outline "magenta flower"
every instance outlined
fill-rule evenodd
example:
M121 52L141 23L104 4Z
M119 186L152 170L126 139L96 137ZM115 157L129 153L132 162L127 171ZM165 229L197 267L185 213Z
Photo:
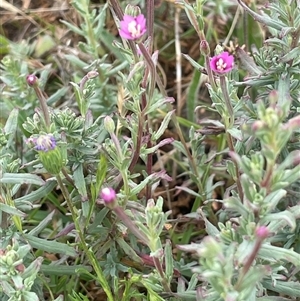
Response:
M232 70L234 61L234 57L227 52L224 52L220 54L211 58L210 62L210 66L213 71L219 74L223 74L227 73Z
M100 195L101 199L103 199L104 203L110 203L115 201L116 197L116 192L114 191L115 190L109 187L106 187L101 190Z
M134 40L138 39L143 36L147 29L146 26L146 20L143 14L141 14L137 16L136 17L128 15L124 15L124 17L122 21L120 21L120 26L119 33L122 38L129 40Z

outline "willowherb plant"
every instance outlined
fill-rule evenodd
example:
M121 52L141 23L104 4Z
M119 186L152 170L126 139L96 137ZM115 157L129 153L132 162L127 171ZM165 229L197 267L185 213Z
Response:
M73 6L83 21L80 28L63 20L64 25L83 38L76 49L78 57L62 47L60 54L76 72L72 72L71 87L63 87L47 99L44 90L49 69L29 71L29 67L19 57L15 62L9 54L2 61L5 103L4 108L11 111L0 133L1 198L0 207L1 237L0 264L2 291L0 297L9 300L63 300L62 293L71 300L89 300L78 289L85 284L94 281L106 300L142 300L272 301L297 300L300 296L299 274L300 260L299 250L300 212L299 196L300 172L300 92L299 65L300 9L298 1L287 0L273 1L258 13L239 0L240 7L265 27L268 37L263 46L249 53L239 46L234 49L218 45L213 53L210 49L205 24L209 15L205 15L206 1L198 0L192 5L186 0L178 3L185 11L199 38L202 66L187 55L183 56L195 67L207 76L207 87L212 104L208 109L215 116L199 120L198 125L176 114L173 98L168 96L158 71L159 50L154 51L154 2L146 1L146 13L138 6L128 4L124 10L117 0L111 0L97 10L90 10L89 0L73 0ZM166 202L171 200L155 193L161 182L168 191L168 182L175 183L175 166L187 180L178 189L194 196L195 200L182 233L176 233L176 227L182 220L163 210ZM165 145L173 147L172 167L154 169L155 154ZM118 41L105 27L109 9L122 41ZM226 19L224 10L235 5L230 1L218 2L215 9ZM205 150L205 140L212 137L217 141L216 150ZM59 97L71 95L71 88L74 94L63 107L56 105ZM170 125L176 132L176 138L163 138L165 131ZM195 228L201 218L206 228L200 230L201 240ZM44 203L55 210L47 212L40 209ZM221 189L221 197L217 199L214 189ZM22 73L21 80L13 81L17 73ZM189 127L187 136L180 123ZM105 54L108 50L114 54L114 59ZM196 256L191 259L186 252L193 252ZM28 102L27 108L23 102L24 97ZM36 258L29 256L30 249ZM22 140L22 152L18 146ZM157 117L161 122L154 124Z
M299 218L299 190L293 184L299 183L300 173L299 154L299 109L300 105L299 88L299 40L300 32L299 5L294 1L275 1L265 7L270 14L261 15L253 11L241 1L240 6L269 30L271 37L265 41L265 45L254 54L254 59L238 46L236 55L248 74L243 81L239 81L233 76L223 74L223 70L230 71L232 60L228 61L228 54L225 52L215 55L205 67L220 75L212 79L208 86L214 109L222 118L218 125L224 130L231 159L226 161L227 170L235 183L227 192L227 198L221 201L225 211L222 218L226 223L219 222L216 227L210 223L200 210L199 214L205 219L208 236L199 245L181 246L185 250L196 250L200 257L200 266L194 270L202 280L203 285L197 292L199 300L286 300L282 297L275 297L276 293L293 299L300 297L299 275L293 271L299 269L300 255L291 248L292 244L287 237L298 230ZM190 6L187 11L193 21L197 18L197 9ZM237 93L237 86L248 86L241 98ZM254 91L258 94L255 98L250 98ZM294 239L294 248L298 249L297 243ZM266 234L261 237L261 228Z

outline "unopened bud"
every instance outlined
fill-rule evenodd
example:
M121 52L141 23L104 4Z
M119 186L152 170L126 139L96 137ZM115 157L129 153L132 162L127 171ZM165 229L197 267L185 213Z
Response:
M110 187L106 187L101 190L100 195L101 199L103 200L105 204L109 204L115 201L116 199L116 192Z
M256 236L261 239L264 239L268 237L270 232L269 231L267 227L265 226L261 226L257 228L256 231Z
M262 121L259 120L255 121L252 125L252 127L251 127L253 131L257 131L264 128L265 127L265 123Z
M113 120L110 116L106 116L104 119L104 126L108 133L110 134L114 133L115 129L115 125Z
M222 46L221 45L217 45L215 49L215 55L218 55L224 52L224 50Z
M278 91L274 90L272 90L269 94L269 98L270 106L273 107L277 104L278 100Z
M37 84L38 78L33 74L29 74L31 75L27 75L26 80L28 85L32 87L33 86Z
M205 40L201 40L200 45L200 51L203 56L209 56L210 54L210 48L208 42Z
M139 7L134 5L128 4L125 9L125 10L124 14L127 15L131 15L129 16L135 17L141 14L141 11Z
M96 78L99 74L97 71L92 71L88 72L86 76L87 76L88 79Z

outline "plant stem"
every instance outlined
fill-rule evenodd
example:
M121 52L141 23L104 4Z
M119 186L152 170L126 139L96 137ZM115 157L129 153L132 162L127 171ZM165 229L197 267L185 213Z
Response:
M249 257L243 267L240 275L239 275L235 288L238 292L240 287L242 283L244 278L248 272L252 264L255 259L262 244L263 240L264 239L258 238L255 243L254 248L251 253Z
M150 242L147 236L141 233L141 232L128 216L126 213L125 213L123 208L119 206L117 206L113 208L112 209L118 217L127 227L132 233L146 245L149 245Z
M41 90L38 86L39 85L34 85L33 87L37 96L39 100L40 104L43 114L45 122L46 128L47 126L47 131L49 130L50 126L50 117L48 108L46 99L45 98Z
M148 37L150 37L149 46L149 53L152 53L153 49L153 40L154 22L154 0L147 0L147 23Z
M154 256L153 259L156 269L158 272L162 280L161 282L165 291L167 292L171 292L171 290L165 277L165 274L163 270L162 265L159 259L160 258L158 258Z
M243 201L243 189L241 183L240 175L238 166L237 162L234 161L236 177L236 183L239 196L239 197L242 203ZM232 137L227 131L226 133L226 137L229 149L231 152L235 152L234 144L233 143Z
M110 287L101 268L98 263L97 260L92 252L88 247L85 241L83 232L82 231L78 221L78 217L77 214L74 209L69 193L67 189L64 185L60 175L56 175L56 178L59 186L66 201L72 216L73 222L74 220L75 227L80 239L81 246L84 252L87 256L95 271L99 282L106 294L109 301L113 301L115 300L110 289Z
M140 50L141 51L146 62L150 73L149 88L148 94L148 98L150 99L153 97L154 89L155 91L156 77L156 69L153 61L152 58L143 43L139 43L138 45Z
M226 77L224 76L220 76L220 85L224 98L226 107L229 115L230 127L233 125L234 119L234 112L233 108L228 91L226 80Z

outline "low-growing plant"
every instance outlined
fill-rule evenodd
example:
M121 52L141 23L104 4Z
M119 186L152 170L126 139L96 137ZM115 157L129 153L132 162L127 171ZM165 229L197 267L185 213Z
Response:
M35 70L25 59L34 52L31 47L10 43L10 51L1 61L2 80L0 149L0 218L1 230L0 265L0 299L4 301L61 300L83 301L92 300L133 300L282 301L300 299L300 206L299 202L300 166L300 5L296 0L279 0L266 4L259 13L254 2L248 6L243 2L197 0L194 4L185 0L176 2L174 9L186 15L199 41L200 58L198 62L188 54L182 54L186 64L191 64L195 69L191 83L188 87L186 108L168 93L163 81L159 49L155 50L157 25L153 0L131 4L111 0L95 9L91 9L89 0L74 0L71 4L82 21L80 27L63 19L62 25L82 39L71 49L61 48L56 60L68 62L69 83L60 78L59 88L48 97L45 91L49 85L58 86L57 80L50 80L53 67L48 65ZM251 37L245 36L246 46L227 46L231 35L239 36L242 30L251 35L252 17L256 27L267 35L259 46L261 35L253 46ZM216 46L208 39L214 29L211 19L219 16L225 21L232 20L223 43ZM188 213L180 217L172 213L172 200L180 191L194 198ZM205 83L211 103L200 103L197 96L200 78ZM107 24L115 24L121 39L115 37ZM175 135L165 135L171 129ZM237 8L234 19L232 7ZM213 142L208 149L207 141Z

